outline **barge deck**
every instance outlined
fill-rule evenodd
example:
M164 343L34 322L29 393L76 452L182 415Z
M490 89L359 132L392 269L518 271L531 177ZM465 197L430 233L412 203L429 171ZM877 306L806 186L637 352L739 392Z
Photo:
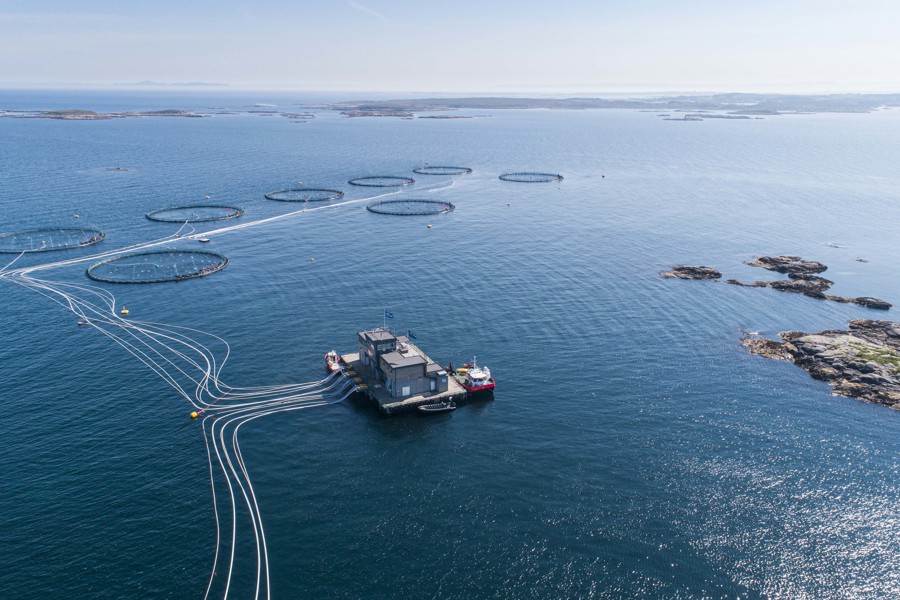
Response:
M348 376L355 377L361 380L361 392L367 396L382 414L391 415L416 410L419 406L444 402L454 401L458 403L465 401L467 393L464 387L453 377L448 377L448 390L440 393L423 393L399 398L391 396L387 389L376 377L372 369L362 364L359 353L349 353L341 356L345 372ZM425 356L421 351L410 343L414 350Z

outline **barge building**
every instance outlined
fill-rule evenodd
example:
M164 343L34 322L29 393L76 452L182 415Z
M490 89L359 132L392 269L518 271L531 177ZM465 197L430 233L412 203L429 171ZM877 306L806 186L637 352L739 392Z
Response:
M464 400L467 396L467 391L459 381L448 373L446 369L431 359L406 336L396 335L385 328L376 328L358 332L358 352L340 355L331 350L325 357L328 370L341 370L349 376L357 378L361 390L383 414L393 414L413 410L422 405Z

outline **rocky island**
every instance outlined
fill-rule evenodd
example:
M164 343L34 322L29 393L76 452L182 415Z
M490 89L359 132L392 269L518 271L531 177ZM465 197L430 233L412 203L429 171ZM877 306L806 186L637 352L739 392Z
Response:
M900 323L880 320L851 320L847 330L828 330L812 334L796 331L781 332L781 342L753 336L744 336L742 343L754 354L777 360L788 360L807 371L812 377L829 382L834 393L884 405L900 410Z
M353 118L364 117L389 117L412 118L414 115L414 112L396 109L374 109L360 108L358 109L350 109L341 111L341 114L347 117Z
M742 342L752 353L772 359L790 361L802 368L815 378L828 381L835 393L889 406L900 411L900 323L890 321L861 319L850 321L848 330L829 330L812 334L796 331L780 332L781 341L767 339L754 335L743 335ZM797 256L780 255L776 256L757 256L746 264L787 275L788 279L744 283L730 278L727 283L747 287L768 287L781 291L797 293L816 298L855 303L866 307L886 310L892 307L890 303L870 297L847 298L824 294L834 283L818 274L826 271L828 267L821 262L805 260ZM713 267L678 265L668 271L660 273L661 277L693 280L704 279L718 281L722 274Z

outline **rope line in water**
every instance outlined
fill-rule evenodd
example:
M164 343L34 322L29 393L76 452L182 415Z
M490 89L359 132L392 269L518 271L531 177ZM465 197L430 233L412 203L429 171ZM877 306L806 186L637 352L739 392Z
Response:
M246 564L239 554L240 540L239 513L250 520L255 559L250 561L255 574L254 599L271 598L269 556L259 503L239 444L239 432L243 425L265 416L326 406L342 402L358 389L353 381L336 372L319 381L264 386L234 387L223 383L221 375L231 351L228 342L217 335L194 328L122 318L116 311L118 304L114 293L89 283L69 283L40 278L38 274L57 268L115 258L169 244L176 240L223 234L309 212L369 201L396 193L392 192L309 209L305 208L285 214L199 233L186 223L174 234L146 242L90 255L20 268L12 268L25 251L0 269L0 280L19 285L44 297L76 315L83 323L115 343L157 375L200 414L207 457L216 530L216 540L209 580L204 595L205 600L220 594L226 600L232 592L235 573ZM231 536L222 534L230 512ZM438 190L451 184L433 185L423 191ZM219 574L226 553L228 567ZM228 493L224 496L216 492L217 485Z
M242 425L261 417L283 412L319 407L343 401L356 390L355 383L335 372L320 381L245 388L228 387L219 378L231 348L224 339L198 329L123 319L115 313L116 300L111 292L86 284L72 284L39 279L26 273L17 273L15 278L4 272L0 278L19 284L66 307L139 360L170 385L195 408L204 411L203 426L216 528L216 543L211 574L204 597L208 598L220 588L225 599L232 593L233 578L239 566L240 529L237 516L244 514L250 519L255 558L253 566L256 576L254 598L271 598L267 544L259 503L241 449L238 437ZM223 509L231 512L231 537L226 541L222 536ZM210 343L198 341L204 336L223 346L224 358L219 362ZM228 567L224 574L218 575L223 545L228 546ZM215 488L224 480L229 499L223 505ZM193 394L187 391L184 380L195 386Z

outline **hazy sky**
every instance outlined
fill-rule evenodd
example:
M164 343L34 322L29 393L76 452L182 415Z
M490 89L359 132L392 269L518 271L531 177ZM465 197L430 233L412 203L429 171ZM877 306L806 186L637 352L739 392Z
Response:
M816 90L900 91L900 1L778 0L665 0L519 1L463 0L428 2L405 0L258 0L252 3L227 0L0 0L0 83L105 84L150 80L162 82L215 82L244 87L286 87L331 90L450 92L705 90Z

